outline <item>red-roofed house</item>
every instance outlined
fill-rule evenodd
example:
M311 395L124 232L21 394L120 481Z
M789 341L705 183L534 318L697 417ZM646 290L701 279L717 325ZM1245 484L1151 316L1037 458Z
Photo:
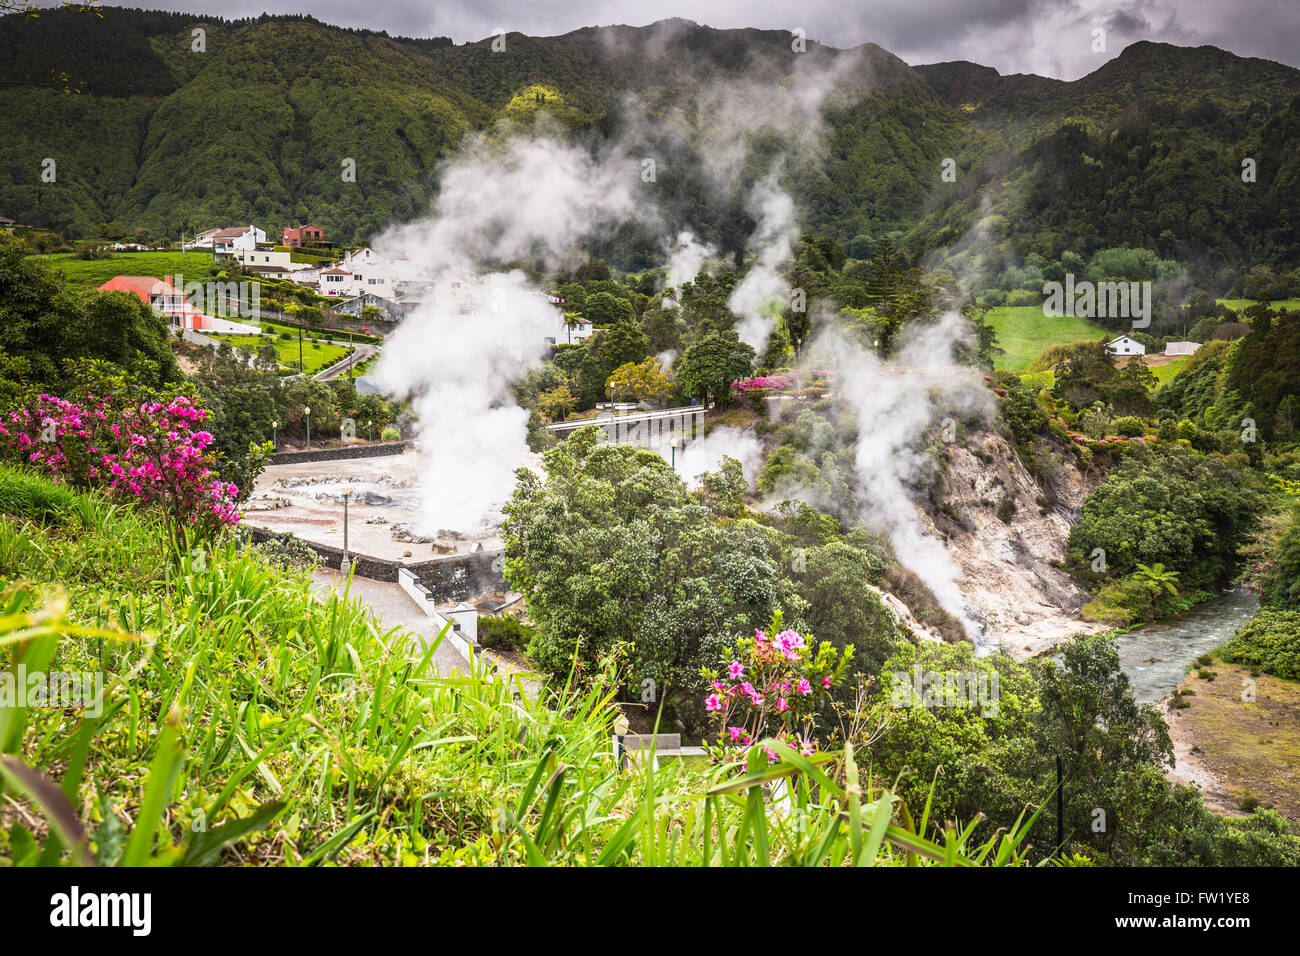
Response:
M304 246L320 246L324 244L323 233L321 229L311 224L307 224L296 228L284 228L281 245L288 246L292 248L300 248Z
M182 289L173 286L171 276L164 277L119 275L101 285L98 291L123 291L132 293L158 313L167 317L173 324L190 329L201 328L202 312L188 303Z
M119 275L98 287L100 291L124 291L135 295L158 314L167 318L172 325L188 330L250 334L261 334L261 330L256 326L209 315L189 301L184 288L174 285L170 275L160 279L150 276L137 276ZM197 289L200 296L204 295L203 287L197 283L184 283L187 288ZM222 315L221 305L213 309ZM222 295L214 290L207 294Z
M321 295L344 295L351 296L352 271L337 267L320 271L319 278L319 291Z
M152 276L136 276L120 275L99 286L99 291L124 291L134 294L158 313L168 318L171 323L185 329L198 330L204 328L203 321L206 317L186 300L183 290L172 285L172 276L167 276L160 280Z

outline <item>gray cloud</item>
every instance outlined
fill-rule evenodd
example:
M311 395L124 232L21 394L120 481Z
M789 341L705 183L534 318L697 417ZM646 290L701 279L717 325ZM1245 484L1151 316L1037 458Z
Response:
M797 5L770 0L662 0L650 5L638 0L541 0L522 8L515 0L396 0L360 5L344 0L166 0L151 2L147 6L235 18L263 13L308 13L329 24L385 30L394 35L420 36L445 35L460 43L485 38L496 28L533 35L558 35L586 26L621 24L638 26L676 15L718 28L805 29L809 38L839 48L874 42L912 64L961 59L992 66L1004 73L1027 72L1073 80L1092 71L1134 41L1148 40L1186 45L1212 44L1244 56L1256 56L1300 66L1300 17L1295 16L1295 0L1012 0L873 0L868 4L847 4L839 0L809 0ZM1107 29L1106 52L1093 52L1093 29Z

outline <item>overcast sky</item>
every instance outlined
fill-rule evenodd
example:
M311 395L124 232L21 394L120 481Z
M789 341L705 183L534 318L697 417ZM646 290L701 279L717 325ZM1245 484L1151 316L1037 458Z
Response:
M1213 44L1243 56L1258 56L1300 67L1300 4L1295 0L804 0L794 3L771 0L534 0L526 5L516 0L272 0L143 0L138 6L204 13L231 19L263 13L308 13L329 24L385 30L394 35L451 37L458 43L485 38L496 28L533 35L559 35L584 26L616 24L642 25L676 15L715 27L803 28L809 38L840 48L873 41L913 65L961 58L991 66L1003 73L1028 72L1071 80L1087 74L1134 41L1146 39L1183 45ZM1093 30L1106 29L1106 52L1093 51Z

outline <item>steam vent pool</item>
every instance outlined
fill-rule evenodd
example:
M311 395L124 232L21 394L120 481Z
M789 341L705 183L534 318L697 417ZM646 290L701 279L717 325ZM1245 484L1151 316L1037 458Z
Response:
M442 556L501 548L500 515L486 517L479 528L469 533L448 530L419 534L422 457L410 451L394 456L272 465L265 468L244 508L244 523L280 533L291 532L298 538L339 548L343 546L343 490L349 487L348 547L351 552L399 562L416 563Z

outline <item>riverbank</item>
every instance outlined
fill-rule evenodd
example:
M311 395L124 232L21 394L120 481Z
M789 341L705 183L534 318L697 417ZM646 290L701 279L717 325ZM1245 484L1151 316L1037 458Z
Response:
M1273 809L1292 823L1300 823L1300 683L1264 674L1252 675L1249 667L1214 661L1210 666L1194 669L1162 703L1175 751L1175 767L1168 773L1171 779L1201 788L1207 808L1226 815L1245 816L1256 806Z

